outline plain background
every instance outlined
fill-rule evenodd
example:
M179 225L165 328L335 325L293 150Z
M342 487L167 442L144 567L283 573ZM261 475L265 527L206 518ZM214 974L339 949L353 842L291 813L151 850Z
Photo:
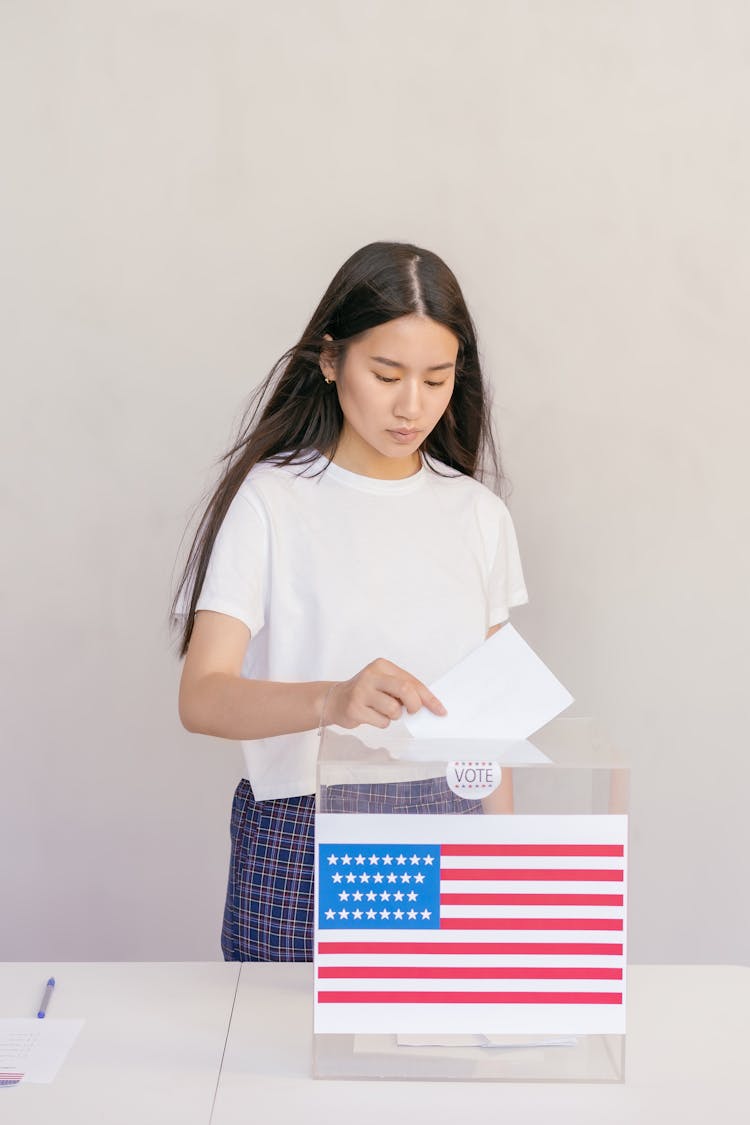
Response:
M593 715L634 761L630 950L633 961L749 962L747 690L749 531L748 385L750 137L750 10L744 0L467 0L297 0L270 4L241 0L0 0L0 356L2 360L2 772L0 776L0 959L198 959L218 957L232 791L243 770L238 745L185 733L175 709L180 667L166 622L184 528L212 479L249 393L300 332L336 270L356 248L378 238L413 241L443 255L463 285L495 396L504 462L531 601L513 622L577 698L572 714Z

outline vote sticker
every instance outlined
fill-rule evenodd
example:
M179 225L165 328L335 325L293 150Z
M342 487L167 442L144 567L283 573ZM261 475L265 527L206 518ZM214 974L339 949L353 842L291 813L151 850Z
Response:
M452 792L461 797L468 799L477 799L490 794L500 785L502 773L500 765L496 762L481 762L453 761L448 764L446 772L446 778L448 785Z

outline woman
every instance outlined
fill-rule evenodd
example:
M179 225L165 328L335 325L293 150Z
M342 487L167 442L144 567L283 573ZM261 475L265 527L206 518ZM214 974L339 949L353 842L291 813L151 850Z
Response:
M382 729L423 706L440 715L445 710L427 686L503 624L511 607L527 600L513 525L503 501L477 479L485 461L497 464L474 327L455 276L435 254L410 244L379 242L360 248L337 272L298 343L282 356L258 391L198 529L172 610L183 617L180 717L187 730L243 741L248 774L235 793L231 822L232 852L221 946L227 959L312 960L314 790L318 732L327 723L349 730L363 723ZM453 796L441 778L409 783L408 799L433 812L480 810ZM368 808L389 809L393 794L380 789L363 796Z

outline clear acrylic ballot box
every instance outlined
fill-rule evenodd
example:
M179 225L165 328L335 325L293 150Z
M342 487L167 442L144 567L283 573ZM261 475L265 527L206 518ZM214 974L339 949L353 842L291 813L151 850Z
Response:
M610 1082L624 1081L629 768L590 719L561 718L524 742L441 739L420 740L362 726L352 733L329 727L321 737L317 775L314 979L314 1073L317 1078Z

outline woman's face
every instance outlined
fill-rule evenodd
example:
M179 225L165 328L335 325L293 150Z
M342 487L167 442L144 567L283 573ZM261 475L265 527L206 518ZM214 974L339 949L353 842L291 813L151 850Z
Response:
M337 369L327 357L321 355L320 365L324 375L335 382L344 422L338 446L333 459L336 464L353 472L382 479L399 479L412 475L421 467L418 450L447 408L453 391L459 341L449 329L427 317L410 314L370 329L349 345L345 359Z

